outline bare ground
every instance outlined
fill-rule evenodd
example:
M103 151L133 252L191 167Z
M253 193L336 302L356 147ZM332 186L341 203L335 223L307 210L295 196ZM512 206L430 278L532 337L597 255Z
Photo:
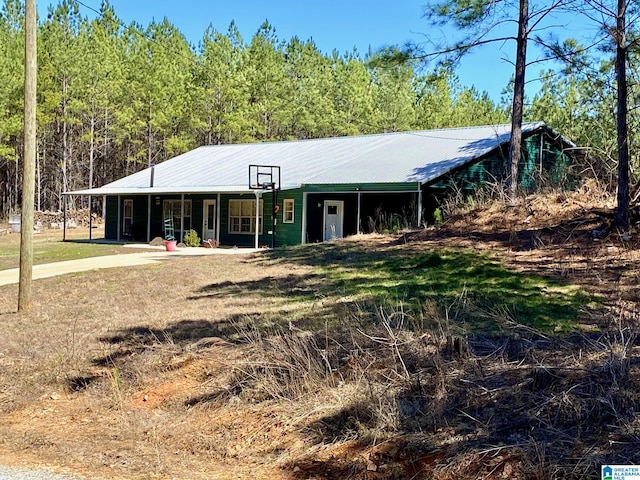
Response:
M340 293L328 294L314 265L280 258L219 256L171 261L159 265L85 273L34 282L35 303L31 312L16 314L17 286L0 287L0 463L12 465L44 465L66 472L121 479L218 478L286 479L375 478L599 478L600 463L640 463L636 329L638 317L638 238L614 233L609 226L610 201L585 192L526 198L514 206L497 204L460 213L438 228L396 236L355 237L345 242L383 251L412 253L439 248L469 248L494 254L513 269L562 279L603 297L602 309L583 311L580 333L555 338L514 325L512 334L499 338L461 338L444 334L440 328L417 332L395 329L357 331L362 325L358 306ZM380 337L386 342L384 351L375 348Z

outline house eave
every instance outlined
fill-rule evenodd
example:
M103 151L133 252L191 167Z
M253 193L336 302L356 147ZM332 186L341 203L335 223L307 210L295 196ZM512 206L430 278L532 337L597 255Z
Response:
M247 186L210 186L182 187L178 186L170 187L110 187L106 186L92 189L78 190L64 193L64 195L70 196L74 195L83 196L112 196L143 195L178 195L183 194L187 195L192 194L244 194L256 192ZM298 188L298 186L285 186L283 190L287 189Z

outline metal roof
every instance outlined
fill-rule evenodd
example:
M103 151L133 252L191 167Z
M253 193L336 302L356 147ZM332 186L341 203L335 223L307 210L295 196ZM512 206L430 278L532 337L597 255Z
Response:
M225 192L248 192L249 165L275 165L281 167L282 189L295 188L305 184L427 183L434 180L454 169L481 157L509 141L510 125L486 126L389 133L383 134L281 142L203 146L156 165L154 173L154 186L150 187L151 172L148 168L96 189L76 191L69 194L99 195ZM543 128L555 133L542 122L522 124L523 135ZM575 146L564 138L566 145Z

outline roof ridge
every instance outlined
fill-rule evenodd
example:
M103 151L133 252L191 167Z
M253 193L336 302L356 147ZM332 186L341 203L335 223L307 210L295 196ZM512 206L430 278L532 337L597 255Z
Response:
M327 140L334 140L378 137L410 134L432 132L438 132L457 131L488 128L500 128L511 127L510 123L497 123L495 124L489 124L473 126L465 126L429 129L408 130L389 132L384 132L353 135L339 135L328 137L282 140L235 143L208 145L203 145L197 148L205 148L207 149L217 147L264 145L277 144L281 145L286 144L326 141ZM529 122L523 122L522 125L545 125L544 121L531 121Z

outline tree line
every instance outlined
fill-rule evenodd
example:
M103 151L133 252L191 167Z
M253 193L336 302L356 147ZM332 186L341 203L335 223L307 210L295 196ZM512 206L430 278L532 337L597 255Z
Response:
M247 42L233 22L224 34L210 26L195 46L167 19L144 26L134 23L125 26L107 0L103 2L99 14L89 19L75 0L63 0L38 22L38 137L36 201L37 210L59 210L63 192L97 187L201 145L302 139L410 130L506 123L510 114L509 101L495 103L486 93L462 86L451 68L443 67L426 72L418 62L389 62L387 52L322 53L311 40L279 39L273 26L265 21ZM21 182L23 87L24 9L21 0L5 0L0 13L0 196L3 214L19 210ZM525 118L545 121L560 132L606 156L612 139L612 123L608 91L590 78L548 72L542 79L542 88L525 110ZM574 109L562 106L575 101Z

